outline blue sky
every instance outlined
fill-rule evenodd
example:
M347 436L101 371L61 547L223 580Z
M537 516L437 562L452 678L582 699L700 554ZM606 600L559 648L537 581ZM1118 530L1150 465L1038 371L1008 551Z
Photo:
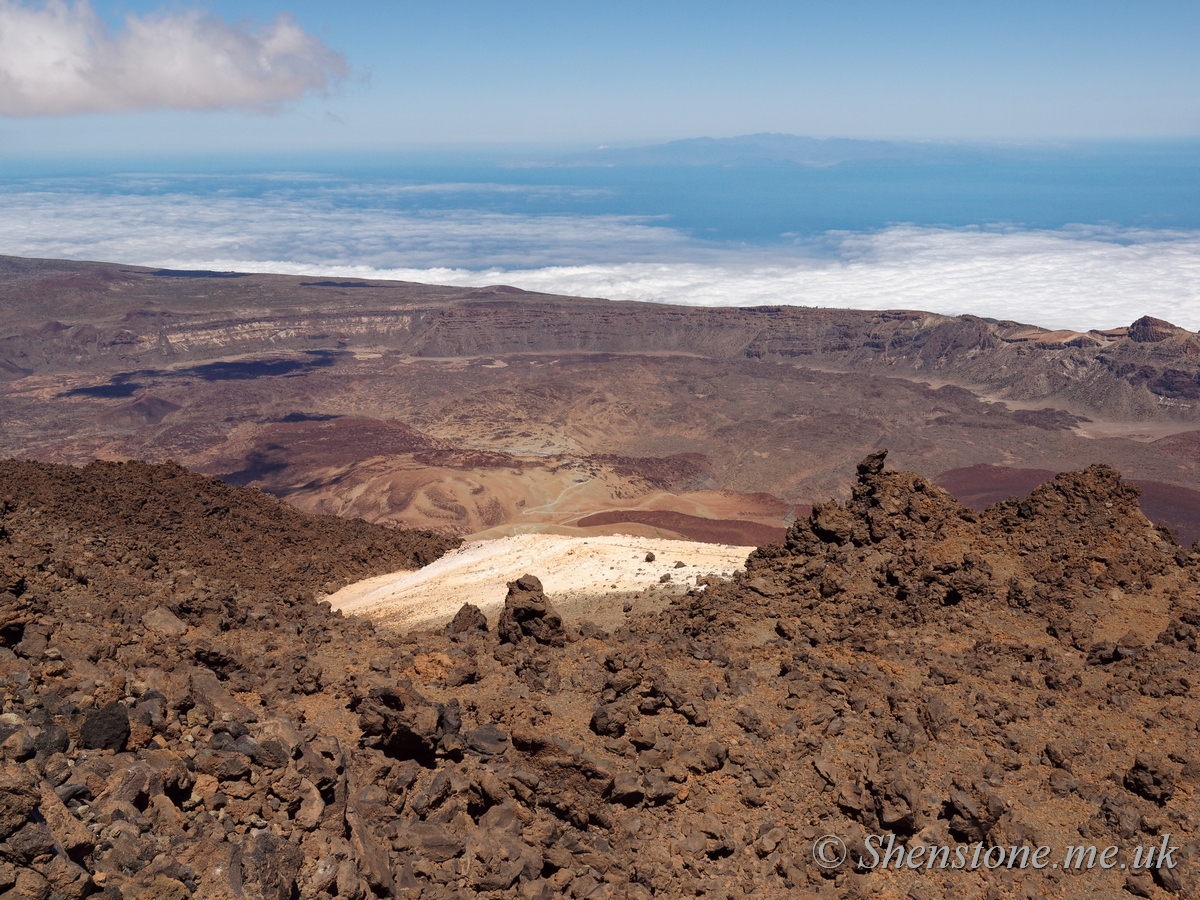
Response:
M503 283L568 294L720 306L781 304L967 312L1060 327L1114 327L1147 313L1200 329L1200 237L1195 218L1200 168L1200 0L1010 0L1004 3L868 0L719 3L671 0L602 3L219 0L200 6L188 0L0 0L0 254L101 260L155 266L345 275L460 284ZM1069 147L1063 154L1001 152L975 166L721 170L719 166L653 171L501 168L495 162L565 158L575 151L764 132L845 138L1050 144L1117 140L1147 143Z
M587 146L767 132L846 137L989 140L1200 136L1200 2L1194 0L1047 0L998 3L854 0L785 3L621 2L566 4L559 2L318 2L246 0L209 3L94 0L93 5L0 0L0 144L7 156L163 154L373 150L451 144L505 144ZM52 97L64 60L28 48L86 39L109 54L105 60L58 94L75 93L65 106ZM214 71L212 47L267 69ZM280 14L291 16L291 50L269 45ZM21 104L13 101L19 81L41 87Z

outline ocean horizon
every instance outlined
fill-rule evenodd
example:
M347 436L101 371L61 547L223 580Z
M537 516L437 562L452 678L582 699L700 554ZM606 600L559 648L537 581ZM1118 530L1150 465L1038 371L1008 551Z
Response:
M169 268L267 272L476 285L503 283L531 290L594 297L714 306L791 305L913 309L1023 321L1052 328L1112 328L1149 314L1200 331L1200 143L1187 141L1093 145L970 161L825 165L568 165L526 150L523 154L415 153L273 159L80 161L13 164L0 180L0 253L15 256L82 259Z

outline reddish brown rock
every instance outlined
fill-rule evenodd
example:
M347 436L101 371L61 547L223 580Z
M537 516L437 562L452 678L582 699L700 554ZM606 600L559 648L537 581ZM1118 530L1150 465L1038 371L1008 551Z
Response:
M1071 889L1103 897L1129 891L1185 896L1196 887L1194 804L1200 561L1142 518L1134 491L1104 465L1062 475L1019 500L972 512L916 473L887 471L881 452L863 461L849 498L820 505L790 528L784 543L760 547L740 572L608 632L583 625L571 646L535 578L514 581L508 641L474 626L450 633L391 633L318 604L309 563L326 551L296 552L294 536L267 529L260 539L280 565L269 574L248 570L235 544L210 536L184 542L145 523L123 530L136 499L171 521L163 497L137 494L160 475L98 466L70 490L108 490L112 517L95 528L51 503L4 504L0 554L25 581L0 604L1 747L13 754L0 771L0 830L10 862L0 861L0 888L32 896L220 897L244 900L491 896L499 897L805 896L829 887L847 896L929 894L929 872L828 872L813 859L813 841L837 834L858 858L874 833L904 844L1158 846L1168 834L1177 867L1130 874L1098 869L1071 875ZM194 535L193 511L220 498L233 522L268 501L218 491L189 497L177 524ZM988 882L997 898L1061 893L1052 875L1025 871L1020 880ZM125 751L88 745L121 716L132 729ZM980 875L950 870L938 874L940 892L971 894ZM167 608L188 630L167 636L144 617ZM57 558L89 561L86 582L59 574ZM69 660L61 675L45 665Z
M507 585L508 591L504 608L497 626L497 633L502 643L518 643L527 639L554 647L563 647L567 640L561 617L545 595L540 581L534 576L527 574Z

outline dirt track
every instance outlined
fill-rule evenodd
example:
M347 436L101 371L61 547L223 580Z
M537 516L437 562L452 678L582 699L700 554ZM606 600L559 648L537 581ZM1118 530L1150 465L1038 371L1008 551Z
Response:
M697 579L707 575L726 576L743 567L747 556L755 548L626 536L576 538L536 534L470 543L418 571L377 576L346 586L327 599L344 613L367 616L380 624L408 629L431 627L447 622L464 603L474 603L493 619L503 607L507 583L528 572L540 578L554 606L569 620L587 619L610 628L624 619L624 604L632 603L632 611L646 612L697 585ZM654 562L646 562L648 552L655 555Z

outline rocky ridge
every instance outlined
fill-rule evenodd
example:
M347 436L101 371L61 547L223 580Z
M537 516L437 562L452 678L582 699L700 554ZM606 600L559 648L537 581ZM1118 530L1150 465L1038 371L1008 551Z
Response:
M61 371L97 372L135 362L111 382L118 397L120 387L160 369L250 354L293 354L288 363L302 370L355 347L428 358L467 357L529 353L678 353L710 358L789 362L905 377L937 378L1018 402L1054 401L1082 412L1135 420L1200 421L1200 335L1147 315L1128 326L1101 331L1054 331L1020 323L906 310L869 311L784 307L711 309L543 295L505 286L458 288L380 281L330 282L288 276L158 270L114 264L0 257L0 309L7 326L0 336L0 380Z
M163 466L97 464L82 470L8 462L0 470L0 697L0 898L315 898L891 897L1195 896L1200 870L1197 656L1200 651L1200 548L1186 549L1141 516L1135 491L1105 465L1059 476L1027 499L972 512L917 473L885 471L882 452L862 461L851 498L819 505L778 543L755 551L741 574L678 599L666 613L630 617L610 634L587 622L563 622L534 574L513 581L498 624L467 606L443 632L397 634L328 611L317 592L376 563L354 549L366 540L412 562L440 551L436 540L354 523L318 523L306 534L265 524L295 514L273 500ZM855 869L875 833L908 845L1113 846L1127 869ZM838 869L818 866L813 843L831 833L847 844L851 861ZM1133 868L1133 847L1174 845L1173 867ZM262 533L245 542L234 525L254 515Z

